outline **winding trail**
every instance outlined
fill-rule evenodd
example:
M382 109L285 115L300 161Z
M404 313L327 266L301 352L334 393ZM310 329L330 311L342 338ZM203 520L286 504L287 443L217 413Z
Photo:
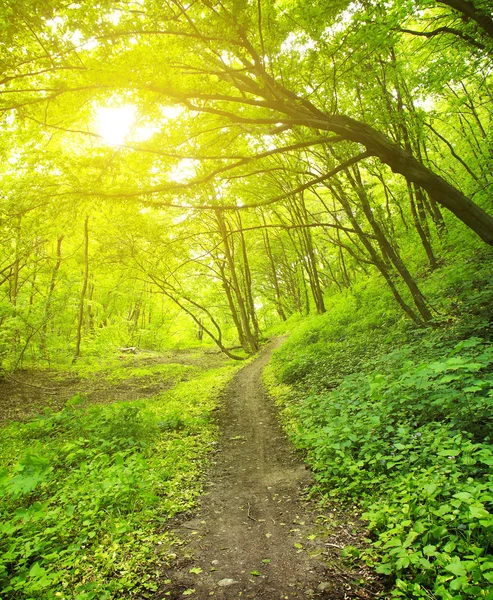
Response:
M213 597L217 599L250 598L270 600L312 598L351 598L357 596L348 595L348 586L328 573L327 527L321 531L315 507L302 499L303 490L311 480L309 471L296 455L280 428L275 408L262 387L261 374L273 350L280 343L275 341L268 346L258 358L239 372L228 387L223 410L219 419L222 432L209 485L194 518L180 525L175 531L184 543L176 549L177 560L163 575L164 583L155 598L190 598L200 600Z

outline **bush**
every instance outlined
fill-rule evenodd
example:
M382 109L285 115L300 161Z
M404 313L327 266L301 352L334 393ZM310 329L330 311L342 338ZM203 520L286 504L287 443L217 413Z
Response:
M370 315L363 324L348 322L348 315L358 321L359 315L349 303L346 312L339 306L336 312L313 319L301 325L275 355L265 379L282 408L284 422L295 444L304 451L322 494L342 503L359 503L375 543L361 555L381 573L394 579L393 596L412 599L433 597L444 600L493 599L493 345L488 338L489 328L483 305L489 290L471 296L467 305L465 292L455 289L461 314L449 319L447 327L419 330L398 326L391 331L376 328ZM470 276L466 288L475 288Z

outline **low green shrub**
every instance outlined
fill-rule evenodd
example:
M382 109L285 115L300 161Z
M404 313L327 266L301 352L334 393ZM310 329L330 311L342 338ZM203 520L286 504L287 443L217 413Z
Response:
M493 599L493 345L487 337L489 329L483 307L465 306L465 293L461 293L461 314L466 320L451 318L447 327L415 330L400 326L391 332L338 319L344 310L314 318L302 324L276 353L265 375L267 386L282 407L283 421L296 446L304 451L320 492L335 501L360 505L374 543L368 548L359 555L392 583L392 597L452 600ZM348 305L346 317L355 310ZM341 321L346 329L342 336Z
M156 548L167 548L168 535L157 533L159 525L177 512L189 509L200 490L200 478L216 432L209 416L217 401L218 391L231 377L236 367L229 366L201 373L195 378L151 399L110 405L85 407L80 396L68 402L64 410L57 413L49 412L27 424L15 423L0 431L4 467L0 472L0 592L1 598L26 599L73 599L77 600L131 598L138 594L151 594L156 587L152 572L158 558Z

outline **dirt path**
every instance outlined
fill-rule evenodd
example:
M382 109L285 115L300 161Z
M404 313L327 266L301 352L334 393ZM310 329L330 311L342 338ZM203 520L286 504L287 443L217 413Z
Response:
M345 543L353 543L351 529L356 523L341 525L332 522L332 537L328 538L327 515L318 515L315 507L302 499L302 491L310 481L310 474L284 436L279 426L275 408L264 392L261 381L262 368L268 363L273 348L271 344L259 358L241 370L230 385L220 420L222 431L210 484L199 509L193 519L181 524L175 531L184 543L177 547L175 564L165 571L162 586L155 598L231 599L240 597L270 600L312 598L368 598L361 590L352 594L354 580L330 564L331 557ZM361 580L362 572L356 574Z

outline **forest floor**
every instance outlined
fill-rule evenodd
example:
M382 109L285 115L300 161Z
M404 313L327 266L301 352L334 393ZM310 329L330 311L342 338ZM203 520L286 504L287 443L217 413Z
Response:
M179 380L184 381L194 375L197 369L209 369L221 366L227 361L222 353L193 350L171 351L164 353L153 353L121 354L106 368L81 371L65 371L53 369L22 369L0 378L0 426L10 421L25 421L41 413L47 408L56 411L61 410L67 401L77 394L84 396L87 404L105 404L121 401L131 401L141 398L150 398L170 388ZM182 365L183 370L166 372L166 366ZM160 371L160 364L165 368Z
M262 386L261 374L277 342L273 342L259 357L237 373L226 391L222 410L218 418L221 434L205 494L196 513L174 519L169 528L179 539L161 576L160 588L154 599L191 597L201 600L212 597L217 599L252 598L260 600L323 598L329 599L372 598L380 586L371 570L364 565L341 560L341 549L348 545L359 547L364 546L364 531L351 506L346 514L321 506L306 496L311 482L311 475L281 430L276 408Z

